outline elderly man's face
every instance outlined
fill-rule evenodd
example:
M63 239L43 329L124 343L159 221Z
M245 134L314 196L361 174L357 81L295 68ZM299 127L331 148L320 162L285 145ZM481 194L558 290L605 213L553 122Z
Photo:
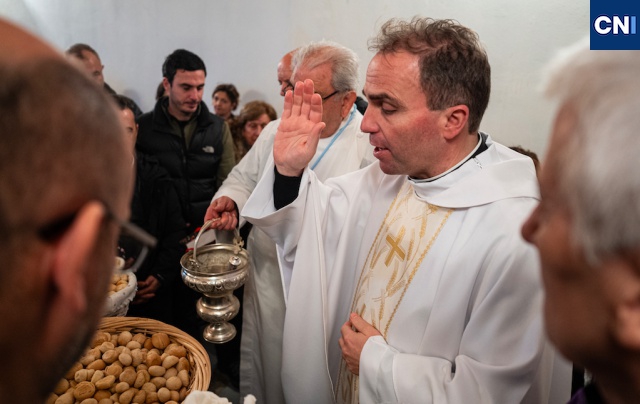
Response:
M323 138L333 135L338 129L342 121L348 114L350 108L344 106L349 104L346 98L347 93L333 93L336 91L331 82L332 77L331 66L328 62L312 69L308 68L304 65L297 69L293 82L303 81L310 78L314 83L315 92L319 94L323 99L323 115L322 120L326 125L321 134Z
M620 300L621 283L626 277L622 270L608 261L602 265L608 268L589 266L581 249L572 243L572 212L559 194L559 185L557 180L559 172L559 160L566 155L561 154L566 146L566 141L571 134L574 119L571 111L564 107L557 117L547 156L542 168L540 179L541 201L522 228L523 237L537 247L541 261L542 275L545 291L544 309L547 332L551 340L566 357L575 362L584 365L592 365L606 359L610 355L612 319L612 311L614 304Z
M419 77L419 60L417 56L403 51L392 53L375 55L368 67L364 92L370 102L360 127L362 131L370 134L370 143L375 147L374 155L380 162L381 170L387 174L403 174L418 178L428 178L437 174L432 168L441 166L442 151L445 146L444 140L439 136L438 123L442 114L438 111L431 111L427 106L426 97L421 88Z
M278 82L280 86L280 95L284 96L287 90L293 90L293 86L291 80L292 73L291 64L292 58L289 53L282 58L277 67L277 76Z

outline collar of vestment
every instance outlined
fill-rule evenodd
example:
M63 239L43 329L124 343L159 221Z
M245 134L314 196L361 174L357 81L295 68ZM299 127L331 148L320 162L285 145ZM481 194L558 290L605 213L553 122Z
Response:
M458 163L449 169L442 173L433 177L425 179L420 179L410 178L415 182L432 182L437 180L443 177L448 175L462 166L469 160L475 157L488 149L487 143L488 135L487 135L479 131L478 137L478 141L476 145L472 151L464 158Z
M420 199L437 206L449 208L467 208L482 205L509 198L525 197L539 199L539 193L537 179L532 159L493 141L489 135L480 132L479 144L470 155L459 164L441 175L431 179L419 180L406 177L413 183L416 194ZM484 141L487 150L476 154Z

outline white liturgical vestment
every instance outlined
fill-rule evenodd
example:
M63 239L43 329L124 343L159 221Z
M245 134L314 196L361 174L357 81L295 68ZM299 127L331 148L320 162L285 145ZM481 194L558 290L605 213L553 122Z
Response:
M280 404L284 401L280 376L282 352L282 335L284 327L285 305L282 280L278 263L275 243L271 238L259 229L254 227L248 236L247 249L250 255L251 271L245 286L243 306L243 325L241 347L240 382L240 392L242 396L249 394L256 396L258 403L271 404ZM359 131L362 115L354 109L333 136L320 139L312 164L317 161L314 171L318 178L323 180L357 170L374 162L373 149L369 142L369 136ZM232 171L214 197L227 196L234 200L240 212L265 170L273 170L273 142L280 120L276 120L266 126L251 149Z
M565 403L570 396L571 368L552 347L544 336L539 262L535 250L521 239L520 227L537 202L538 190L534 167L530 159L486 138L487 149L433 180L415 180L399 175L384 175L377 163L359 171L321 182L311 170L304 170L297 200L276 212L273 203L273 168L268 169L243 210L243 215L276 241L288 297L283 346L282 380L287 403L314 403L351 402L341 386L350 375L341 375L340 329L352 310L360 313L383 334L368 339L360 357L357 395L352 402L370 403ZM408 206L417 212L405 212L401 220L415 225L396 227L389 215L395 215L394 200L411 197ZM396 274L384 274L377 263L387 261ZM393 264L402 255L413 260L403 267ZM362 301L356 293L369 293ZM372 288L363 292L364 282ZM423 228L421 215L427 215Z

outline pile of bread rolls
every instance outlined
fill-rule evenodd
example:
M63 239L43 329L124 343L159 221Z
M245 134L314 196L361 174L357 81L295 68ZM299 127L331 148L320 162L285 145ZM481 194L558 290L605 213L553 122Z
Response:
M132 334L128 331L113 333L98 331L90 347L79 360L60 381L47 401L47 404L123 404L180 403L185 399L190 381L190 364L185 346L171 341L167 334L161 332L148 335L141 333Z

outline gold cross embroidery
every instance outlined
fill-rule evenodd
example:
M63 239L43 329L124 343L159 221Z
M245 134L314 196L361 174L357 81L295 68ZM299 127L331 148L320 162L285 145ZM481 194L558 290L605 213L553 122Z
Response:
M415 193L411 184L405 183L390 206L372 244L359 277L352 306L352 311L360 313L362 317L380 331L385 340L388 338L390 326L409 286L420 268L425 257L447 221L453 210L439 208L413 197ZM359 384L357 376L348 371L344 359L340 367L335 396L339 403L358 403ZM411 238L407 242L403 241L405 234ZM398 231L395 236L392 231ZM399 260L393 259L397 255Z
M400 245L405 234L405 228L406 227L402 226L398 234L394 239L389 233L386 237L386 241L390 248L390 250L385 260L385 265L388 267L393 257L396 253L402 262L406 258L406 254L404 250Z

